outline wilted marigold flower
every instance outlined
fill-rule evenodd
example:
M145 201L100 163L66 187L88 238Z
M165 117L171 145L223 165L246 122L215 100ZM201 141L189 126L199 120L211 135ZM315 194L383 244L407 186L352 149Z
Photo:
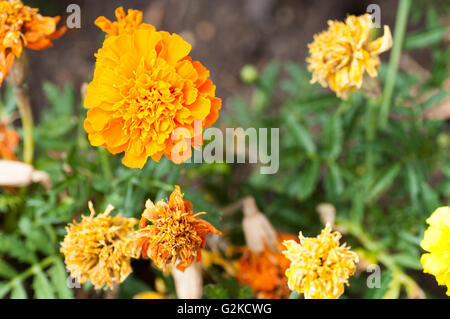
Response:
M424 232L424 238L421 243L421 247L428 252L421 256L421 262L423 266L424 272L434 275L439 285L447 285L447 295L450 295L450 215L450 207L440 207L427 219L427 223L431 226Z
M311 83L319 82L324 87L330 87L331 90L335 91L338 97L346 99L349 93L361 88L363 84L363 79L366 71L371 78L377 77L380 62L379 55L392 47L392 38L390 30L388 26L384 26L384 35L371 42L371 30L372 20L369 14L359 16L349 15L345 22L337 21L328 21L329 29L314 36L314 41L308 45L310 53L310 57L306 60L309 63L308 70L313 72Z
M300 243L291 240L283 242L286 249L283 253L291 262L289 269L286 272L290 289L304 294L306 299L337 299L344 293L344 285L348 283L348 278L354 274L358 260L358 255L345 245L339 245L339 241L342 235L338 232L333 232L329 224L326 227L316 238L306 238L300 233L299 237Z
M132 271L129 254L127 254L125 249L128 237L133 231L134 226L137 224L137 220L133 218L124 218L119 214L114 217L110 216L110 212L115 208L109 205L103 214L96 216L92 203L89 201L90 216L82 216L82 221L79 223L75 222L66 227L67 233L61 245L61 251L65 257L65 263L67 268L70 272L72 277L77 279L80 283L84 283L89 280L94 285L95 289L112 288L114 284L123 282Z
M26 6L19 0L10 0L8 1L0 1L0 83L4 80L13 63L15 58L20 58L24 47L35 50L41 50L52 46L51 40L58 38L67 30L64 26L57 31L57 25L61 17L46 17L38 13L39 9L33 8Z
M6 123L0 121L0 158L3 158L7 160L11 160L15 161L17 158L14 153L14 148L18 145L19 141L19 135L13 130L8 128Z
M266 245L265 249L261 252L257 253L253 252L246 246L240 259L237 264L237 280L246 285L251 287L254 295L266 299L287 299L290 295L290 290L288 284L288 280L284 273L289 268L290 262L280 251L283 249L282 242L288 240L292 240L298 242L298 238L289 234L280 234L277 246L278 251L274 251Z
M205 247L207 234L221 234L221 232L214 228L211 224L206 221L199 219L198 215L207 214L203 212L194 214L192 210L192 203L183 199L183 195L180 191L179 186L175 186L175 190L170 196L168 202L161 200L155 204L150 200L147 201L146 206L139 224L140 229L133 234L130 243L130 249L134 251L133 257L139 258L140 256L152 259L159 268L165 269L167 264L176 264L176 268L183 271L195 261L201 261L201 249Z
M109 35L96 55L97 59L93 81L89 84L84 106L89 109L84 125L92 146L104 146L113 154L126 152L122 161L125 166L142 169L149 157L156 161L165 156L177 164L184 162L192 153L191 146L198 147L202 142L202 128L208 127L217 120L221 106L221 99L215 97L215 86L209 78L209 72L199 61L193 61L189 54L191 46L178 35L156 30L153 26L146 24L139 24L141 20L141 13L131 10L126 17L120 8L117 13L119 21L114 24L102 18L97 22Z

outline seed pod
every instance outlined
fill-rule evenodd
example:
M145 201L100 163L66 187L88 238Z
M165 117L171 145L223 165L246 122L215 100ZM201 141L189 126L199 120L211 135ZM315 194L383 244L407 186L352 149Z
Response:
M248 197L243 200L243 209L244 215L243 224L244 234L248 248L253 252L258 253L263 251L266 244L271 249L276 251L277 235L276 231L265 216L258 210L254 198Z
M51 187L51 180L49 176L46 172L34 170L33 166L20 162L16 161L0 160L0 186L19 187L30 185L32 183L42 183L46 189Z
M173 267L172 274L174 279L177 295L179 299L201 299L203 292L203 283L201 263L194 262L192 265L187 268L183 272L179 270L175 267Z

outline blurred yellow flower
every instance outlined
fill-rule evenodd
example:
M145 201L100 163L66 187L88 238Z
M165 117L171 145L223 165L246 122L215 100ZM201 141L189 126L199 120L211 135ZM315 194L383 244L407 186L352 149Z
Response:
M423 266L424 272L434 275L439 285L447 285L447 295L450 295L450 207L440 207L427 219L427 223L431 226L424 232L424 238L421 243L421 247L429 253L422 254L421 261Z
M306 299L337 299L343 294L345 284L348 284L348 277L354 274L358 260L358 255L344 244L340 246L339 241L342 235L338 232L333 232L329 224L316 238L306 238L300 233L299 237L300 243L290 240L283 243L287 250L282 253L291 261L290 266L286 272L288 279L289 288L304 294Z
M347 98L349 93L361 88L363 84L363 79L366 71L371 78L377 77L380 62L379 55L392 47L392 38L389 26L384 26L384 35L371 42L371 30L372 20L369 14L359 16L349 15L345 22L328 20L329 29L314 36L314 41L308 45L310 53L310 57L306 60L309 63L308 70L313 72L311 83L319 82L323 87L330 87L330 89L336 92L337 96L343 99Z
M147 201L146 206L139 224L140 229L133 234L129 244L134 257L147 257L153 260L159 268L165 269L168 264L176 264L176 268L183 271L195 261L201 261L201 249L205 247L207 234L221 234L221 232L214 228L211 224L206 221L199 219L198 215L207 214L203 212L194 214L192 210L192 203L183 199L183 195L180 191L179 186L175 186L175 190L170 196L168 202L161 200L155 204L150 200ZM152 223L147 225L148 220Z
M0 158L3 158L7 160L17 161L18 160L14 153L14 149L15 149L19 142L19 136L17 132L7 126L7 123L3 122L0 122Z
M133 297L135 298L132 299L165 299L165 297L164 295L157 292L152 291L148 291L139 294Z
M13 63L15 58L20 58L24 47L35 50L41 50L52 46L52 40L58 38L66 31L66 26L57 30L57 25L61 17L46 17L38 13L39 9L29 7L25 5L19 0L11 0L9 1L0 1L0 85L9 71Z
M288 299L290 292L288 285L288 279L284 275L290 264L290 260L285 257L281 252L283 243L289 240L298 241L295 235L280 233L276 245L276 250L272 250L266 243L264 251L258 252L254 252L250 250L248 246L245 246L243 253L237 264L238 266L236 277L238 281L252 288L252 291L255 296L267 299Z
M113 154L124 152L123 165L133 168L143 168L149 157L158 162L163 155L178 165L192 156L192 146L199 147L202 143L202 130L211 125L218 119L222 99L215 97L215 86L209 78L209 72L199 61L193 61L189 54L192 46L178 35L156 30L153 26L141 22L143 14L131 9L126 17L122 8L116 11L119 21L112 23L104 18L96 21L109 35L96 55L97 60L93 80L88 87L84 107L89 109L84 125L91 145L105 147Z
M90 216L83 216L80 223L75 222L66 227L67 233L61 245L61 251L65 257L65 263L67 268L70 272L72 277L77 279L81 283L86 283L89 279L96 289L109 288L113 288L113 284L123 282L132 271L130 263L130 257L125 253L126 239L132 233L133 227L137 224L137 220L133 218L124 218L119 214L114 217L110 216L111 211L115 208L108 206L104 213L95 217L95 211L91 202L89 202Z

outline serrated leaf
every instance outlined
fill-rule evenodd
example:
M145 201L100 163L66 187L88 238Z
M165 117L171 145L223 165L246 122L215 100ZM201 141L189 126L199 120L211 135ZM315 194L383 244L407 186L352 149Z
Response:
M413 269L418 270L422 269L422 265L419 258L416 256L404 253L400 253L393 256L392 257L393 260L397 262L397 264L404 267Z
M301 186L298 195L297 193L297 198L302 201L308 198L314 191L317 185L319 179L320 167L320 163L317 159L308 163L300 177L301 182Z
M328 195L332 198L334 198L337 196L341 195L344 190L344 186L342 177L341 172L339 166L335 163L333 162L329 164L328 168L328 172L326 178L326 187Z
M7 295L10 291L11 289L11 285L10 287L9 283L0 283L0 299Z
M34 271L35 277L34 275L33 283L34 297L37 299L54 299L55 295L50 282L47 277L44 273L41 268L37 267L34 267Z
M73 290L68 287L67 282L68 275L66 271L65 267L62 261L58 257L55 261L53 265L49 270L49 273L52 284L57 294L60 299L74 299Z
M411 50L415 49L422 48L438 43L442 40L449 28L449 25L440 26L422 31L409 35L405 37L404 46L405 50Z
M31 264L37 262L37 259L33 252L25 245L23 241L19 240L16 236L10 235L0 233L0 253L6 254L23 262Z
M389 188L393 183L396 178L400 172L401 167L400 164L395 164L389 169L381 177L375 184L372 188L368 195L367 200L370 201L374 199Z
M4 261L0 259L0 277L12 278L13 277L17 275L17 271Z
M327 152L327 156L332 159L337 159L340 154L342 150L342 123L341 119L340 114L336 112L335 114L329 117L324 128L324 140L325 148Z
M27 299L27 294L21 282L16 282L13 287L11 293L11 299Z
M284 122L288 131L299 145L302 148L310 155L316 153L316 147L311 136L308 131L289 114L284 114Z

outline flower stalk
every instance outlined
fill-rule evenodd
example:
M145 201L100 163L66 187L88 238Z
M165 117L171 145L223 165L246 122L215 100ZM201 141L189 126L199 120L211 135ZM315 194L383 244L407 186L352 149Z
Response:
M392 97L394 90L402 49L405 32L406 30L409 12L411 5L411 0L399 0L399 8L397 14L394 35L394 44L390 58L388 72L383 94L383 101L381 106L380 119L380 124L382 128L386 127L390 111Z
M23 161L27 164L31 165L33 161L34 149L33 129L34 125L29 93L28 87L26 85L28 74L29 64L26 52L23 52L22 56L15 61L8 74L7 79L8 83L13 86L14 90L13 90L22 123L23 131Z

